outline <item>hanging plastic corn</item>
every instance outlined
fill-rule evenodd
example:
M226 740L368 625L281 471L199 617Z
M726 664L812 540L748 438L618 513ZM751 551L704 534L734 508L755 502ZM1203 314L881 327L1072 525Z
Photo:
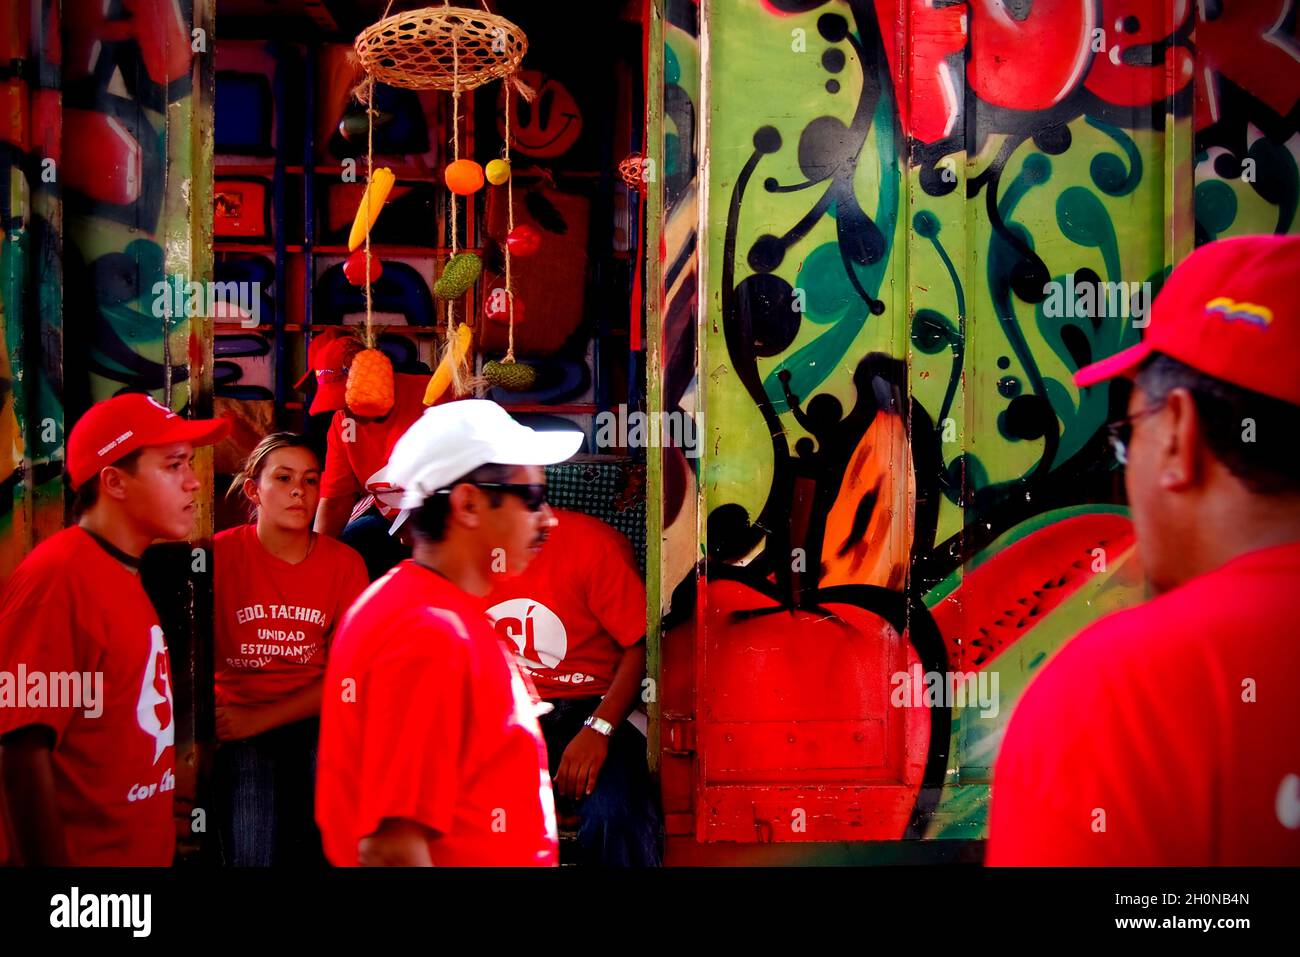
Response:
M452 384L454 367L464 362L469 351L472 340L472 329L463 322L457 328L449 343L450 348L444 351L443 356L431 378L423 398L423 405L431 405L438 401Z
M395 183L395 176L389 167L382 167L375 171L363 194L349 235L348 248L350 252L357 250L365 240L378 217Z

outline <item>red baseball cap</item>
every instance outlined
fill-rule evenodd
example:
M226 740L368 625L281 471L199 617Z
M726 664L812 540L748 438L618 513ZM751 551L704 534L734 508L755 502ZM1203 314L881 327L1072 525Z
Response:
M316 379L317 389L309 410L311 415L345 408L345 393L348 367L353 356L364 348L362 343L354 336L334 325L315 334L308 349L308 370L294 386L302 392L314 373Z
M78 420L67 438L66 466L73 489L78 489L105 468L140 448L184 441L197 446L216 444L231 431L231 422L225 418L196 420L184 419L146 394L129 393L96 403Z
M1077 386L1086 387L1115 377L1131 375L1149 355L1160 352L1209 376L1294 405L1300 405L1300 316L1296 287L1300 272L1300 236L1258 235L1219 240L1198 248L1173 270L1155 300L1143 342L1081 369L1073 376Z

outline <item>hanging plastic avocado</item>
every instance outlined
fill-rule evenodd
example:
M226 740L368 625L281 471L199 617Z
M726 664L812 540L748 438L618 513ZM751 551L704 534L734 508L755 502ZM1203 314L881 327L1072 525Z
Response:
M463 295L478 278L481 272L482 264L480 257L473 253L463 252L450 258L441 276L435 283L433 289L435 296L442 299L454 299Z
M537 376L534 367L512 360L503 363L493 360L486 363L483 368L483 377L489 384L513 391L524 391L532 387Z

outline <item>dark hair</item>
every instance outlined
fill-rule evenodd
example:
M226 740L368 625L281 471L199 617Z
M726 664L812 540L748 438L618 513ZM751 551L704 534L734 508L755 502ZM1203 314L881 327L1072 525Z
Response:
M100 480L99 471L74 491L71 508L73 520L77 521L98 502L100 488ZM113 467L119 468L134 474L145 447L141 447L109 464Z
M1209 376L1170 357L1156 353L1144 362L1136 377L1137 384L1153 403L1163 401L1174 389L1183 388L1191 393L1206 442L1214 455L1247 489L1257 494L1293 493L1300 490L1300 463L1294 445L1300 426L1300 407Z
M421 505L413 511L411 518L412 526L418 535L431 542L439 542L445 537L446 523L450 508L450 496L446 494L435 494L427 497ZM447 485L448 489L462 483L509 483L513 466L497 464L488 464L475 469ZM504 492L495 489L485 489L493 508L499 507Z
M285 448L302 448L311 452L320 461L307 436L285 431L267 434L251 451L238 472L233 477L226 494L226 498L234 498L241 494L245 480L259 481L267 460L272 452ZM257 511L250 503L250 515L255 516Z

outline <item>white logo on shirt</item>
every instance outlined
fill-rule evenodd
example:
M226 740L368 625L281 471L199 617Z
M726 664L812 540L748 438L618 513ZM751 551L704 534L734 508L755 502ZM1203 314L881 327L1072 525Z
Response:
M1284 777L1277 792L1275 806L1277 816L1280 823L1285 827L1292 830L1300 828L1300 775L1291 772Z
M137 706L137 721L142 730L154 738L156 747L154 760L155 764L166 748L173 745L175 728L173 714L173 701L168 657L161 626L153 625L150 632L151 644Z
M494 619L497 633L514 644L519 661L528 668L556 669L563 660L568 648L567 631L561 619L544 604L529 598L514 598L499 603L488 610L488 615Z

